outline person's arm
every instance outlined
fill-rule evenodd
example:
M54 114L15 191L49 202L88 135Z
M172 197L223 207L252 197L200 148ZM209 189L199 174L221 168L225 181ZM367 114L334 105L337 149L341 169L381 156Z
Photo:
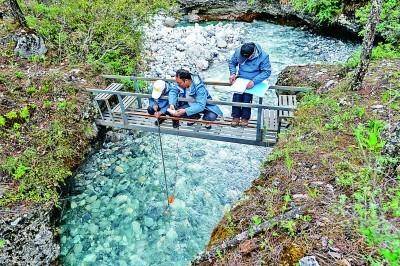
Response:
M236 74L236 67L238 64L238 57L236 51L232 56L229 61L229 67L230 75Z
M179 90L176 84L175 86L171 85L169 88L168 97L169 106L170 105L176 106L178 101L179 91Z
M158 105L157 101L154 100L156 99L150 98L149 101L149 106L153 108L154 111L158 111Z
M164 99L160 99L159 101L159 105L160 111L161 113L166 114L167 110L169 106L169 104L168 100Z
M271 73L271 67L269 57L269 55L266 55L266 58L261 62L260 66L260 70L261 72L255 77L251 80L254 82L254 85L261 83L261 82L270 77Z
M201 112L205 109L207 100L207 91L204 84L202 83L203 84L199 84L196 89L197 90L196 94L195 103L194 103L185 109L187 115L190 116Z

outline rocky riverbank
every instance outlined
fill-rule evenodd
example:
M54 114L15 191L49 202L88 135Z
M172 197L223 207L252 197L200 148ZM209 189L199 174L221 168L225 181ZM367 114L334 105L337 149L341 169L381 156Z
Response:
M143 65L147 66L141 70L148 76L157 77L169 77L174 76L177 69L184 68L189 70L193 73L200 73L208 69L213 62L218 62L227 60L229 53L243 42L243 28L239 25L225 24L219 23L215 25L201 26L197 24L190 26L180 27L176 25L177 21L173 18L159 15L155 17L152 23L144 29L145 34L144 45L145 61Z
M249 1L247 0L231 1L197 0L193 1L189 0L178 0L187 16L185 18L192 22L202 21L231 20L252 21L255 19L261 19L279 22L284 24L305 25L318 31L323 34L329 34L336 37L341 36L354 39L359 39L358 33L361 29L355 20L354 7L360 4L348 3L345 8L344 13L339 16L330 22L319 22L316 17L295 10L289 1L279 0L264 1L260 0Z

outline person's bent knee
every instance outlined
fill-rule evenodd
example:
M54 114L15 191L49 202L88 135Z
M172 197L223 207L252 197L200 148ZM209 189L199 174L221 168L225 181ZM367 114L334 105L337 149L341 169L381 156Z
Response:
M150 115L154 115L155 111L154 111L153 107L149 106L147 109L147 111Z
M207 112L205 115L204 113L203 120L211 121L215 121L217 119L218 115L213 112L209 111L211 112Z

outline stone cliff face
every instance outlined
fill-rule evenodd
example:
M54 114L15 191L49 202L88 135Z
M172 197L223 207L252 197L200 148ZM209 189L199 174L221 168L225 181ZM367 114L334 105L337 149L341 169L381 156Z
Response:
M53 224L51 220L53 206L39 206L22 207L18 210L0 212L0 235L4 241L3 246L0 250L0 265L49 265L58 258L60 250L58 242L55 236Z
M221 20L234 20L251 21L255 19L260 19L271 20L288 24L292 24L305 25L313 29L335 36L342 36L354 39L359 39L358 34L360 27L356 22L354 18L354 12L347 12L341 15L331 23L319 23L314 16L297 12L287 1L279 0L269 0L271 1L255 0L250 4L247 0L229 1L199 0L179 0L184 12L188 14L187 19L192 22L198 21Z

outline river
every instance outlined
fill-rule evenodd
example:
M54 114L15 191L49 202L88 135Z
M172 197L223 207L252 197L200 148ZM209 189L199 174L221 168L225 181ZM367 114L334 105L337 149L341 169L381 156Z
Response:
M157 134L126 134L124 139L116 143L110 142L104 143L102 148L90 157L75 176L74 189L70 199L71 207L64 212L61 229L61 257L64 265L188 265L193 257L205 248L213 228L234 202L238 200L243 192L259 174L259 166L271 149L166 135L162 137L169 190L175 197L173 204L167 210L161 163L161 155ZM264 22L242 23L245 30L245 40L258 42L269 53L273 71L270 83L274 83L279 73L285 66L311 63L321 63L344 62L355 49L357 45L330 38L322 37L297 28L282 26ZM202 75L208 78L217 79L227 79L228 71L226 63L216 63ZM228 100L230 96L220 90L210 89L214 99ZM274 95L271 91L269 101L274 102ZM224 113L229 114L229 110L225 108Z

